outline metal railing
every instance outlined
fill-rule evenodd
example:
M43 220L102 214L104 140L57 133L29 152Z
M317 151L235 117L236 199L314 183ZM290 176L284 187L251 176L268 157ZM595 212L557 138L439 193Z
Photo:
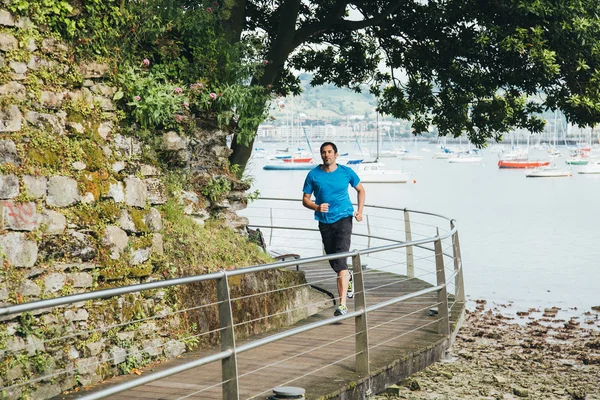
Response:
M365 206L365 224L356 224L353 235L356 250L330 255L321 255L320 238L311 213L301 207L300 201L262 198L241 212L249 218L251 227L269 231L267 243L270 248L279 246L299 253L301 258L201 275L134 285L8 306L0 308L0 318L27 312L44 310L89 300L103 299L134 293L205 281L216 281L217 301L211 305L218 308L218 328L211 332L220 332L220 351L180 365L145 375L99 391L80 395L81 399L100 399L212 362L221 361L221 381L215 384L222 386L222 399L236 399L240 398L238 355L248 351L296 335L345 320L355 319L355 371L362 376L370 375L370 360L369 331L375 328L368 326L367 315L427 294L437 294L437 302L424 304L419 310L437 308L437 334L447 337L449 346L456 331L451 331L450 314L456 305L464 307L465 298L458 231L455 221L433 213L387 207ZM318 320L261 338L253 339L240 345L236 345L236 328L246 322L235 321L231 304L240 300L231 298L230 281L232 277L292 267L303 270L305 266L351 256L356 296L354 300L355 310L345 315ZM392 296L375 304L367 305L366 298L368 294L399 282L411 280L429 281L429 286L410 293ZM391 272L399 278L367 289L364 280ZM329 272L325 270L313 278L312 285L318 285ZM20 384L37 382L33 379ZM366 261L372 264L365 269ZM36 380L48 379L47 375Z

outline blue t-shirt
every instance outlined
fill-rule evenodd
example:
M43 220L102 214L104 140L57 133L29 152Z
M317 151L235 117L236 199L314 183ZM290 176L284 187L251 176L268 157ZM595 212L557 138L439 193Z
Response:
M330 224L354 214L354 209L350 198L348 185L355 187L360 183L360 179L354 170L343 165L338 164L336 169L332 172L326 172L322 170L320 166L310 170L305 180L303 190L305 194L314 194L316 204L329 203L329 211L325 213L315 211L315 219L324 223Z

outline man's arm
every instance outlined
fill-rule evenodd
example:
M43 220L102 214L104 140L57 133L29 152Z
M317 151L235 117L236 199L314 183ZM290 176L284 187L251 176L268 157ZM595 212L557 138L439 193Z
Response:
M362 216L364 204L365 204L366 192L361 182L354 188L357 192L357 200L358 206L356 211L354 215L357 221L362 221Z
M306 194L306 192L303 196L302 202L303 206L314 211L320 211L320 206L311 200L311 194Z

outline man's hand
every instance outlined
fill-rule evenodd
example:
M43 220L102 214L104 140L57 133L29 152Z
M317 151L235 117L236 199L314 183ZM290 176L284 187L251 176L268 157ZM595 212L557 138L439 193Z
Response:
M362 213L359 213L358 211L354 213L354 216L358 222L361 222L363 218L362 217Z
M327 213L329 209L329 204L327 203L320 203L322 204L318 205L316 211L324 213Z

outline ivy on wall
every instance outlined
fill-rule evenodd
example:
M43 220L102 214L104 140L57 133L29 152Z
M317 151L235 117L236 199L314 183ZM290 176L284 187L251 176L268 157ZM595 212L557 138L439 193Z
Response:
M270 95L260 88L247 85L251 76L259 75L266 62L255 57L257 43L252 41L230 44L225 38L222 21L228 16L227 2L206 1L189 3L170 0L127 1L123 0L58 1L52 0L14 0L8 8L15 14L28 17L39 26L46 26L54 35L71 44L72 52L69 57L76 61L95 59L111 64L113 76L120 88L114 99L123 111L124 118L135 124L140 135L147 136L149 130L174 129L181 133L193 132L195 118L213 119L221 129L235 130L241 137L253 137L256 127L267 117L266 100Z

